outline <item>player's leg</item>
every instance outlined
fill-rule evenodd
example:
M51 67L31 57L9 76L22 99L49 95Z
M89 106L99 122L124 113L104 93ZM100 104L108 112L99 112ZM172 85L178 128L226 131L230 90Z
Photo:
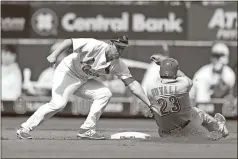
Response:
M86 81L84 81L72 76L69 72L67 72L56 69L53 78L52 98L50 102L43 105L25 122L20 126L23 128L18 129L17 133L20 138L31 138L29 131L31 131L36 127L44 120L48 119L61 110L65 107L68 101L69 96L81 85Z
M224 116L218 113L213 117L207 113L202 110L195 107L193 107L193 116L197 116L196 117L192 119L196 119L203 127L207 129L210 133L209 137L212 139L216 140L221 138L224 137L224 138L228 136L229 134L229 133L225 125L225 123L226 121Z
M105 137L95 132L97 122L99 119L105 108L108 103L108 102L112 95L111 91L103 84L100 82L96 80L92 79L93 80L89 80L87 83L83 84L74 94L77 96L81 96L80 97L93 99L93 102L91 106L90 111L85 121L81 126L78 133L78 136L83 138L100 139L104 139Z

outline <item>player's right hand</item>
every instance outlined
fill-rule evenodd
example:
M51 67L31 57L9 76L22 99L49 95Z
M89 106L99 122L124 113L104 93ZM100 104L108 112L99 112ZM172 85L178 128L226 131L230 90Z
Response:
M160 54L155 54L151 56L150 59L152 61L153 61L158 65L160 65L161 61L162 61L167 58L169 58L167 56Z
M48 62L50 63L51 67L54 67L56 63L57 59L54 55L49 55L47 58Z
M148 108L150 109L146 109L149 111L145 112L145 117L149 118L153 118L154 116L153 111L151 107Z

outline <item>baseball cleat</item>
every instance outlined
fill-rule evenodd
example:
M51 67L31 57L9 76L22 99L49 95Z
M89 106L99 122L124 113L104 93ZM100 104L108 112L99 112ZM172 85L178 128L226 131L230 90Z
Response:
M32 137L29 132L30 131L24 128L21 128L17 130L17 138L22 139L32 139Z
M101 140L105 139L105 136L99 134L93 129L84 129L80 128L77 135L77 138L86 139L88 139Z
M223 123L224 125L226 121L226 120L224 116L222 114L218 113L216 113L214 117L215 119Z
M214 117L218 122L219 126L219 130L218 131L214 131L210 132L210 139L215 140L219 140L219 139L227 137L229 134L228 130L225 125L226 121L225 117L221 114L220 113L216 113Z

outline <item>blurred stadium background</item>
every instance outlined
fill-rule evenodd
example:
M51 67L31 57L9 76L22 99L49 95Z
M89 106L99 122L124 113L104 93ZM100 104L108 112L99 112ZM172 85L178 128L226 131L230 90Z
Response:
M180 67L191 79L202 66L210 63L211 49L215 42L223 42L228 46L230 54L229 59L229 65L237 76L237 2L225 1L202 1L198 2L180 1L129 1L112 0L98 2L92 1L71 1L63 0L50 2L45 0L26 2L1 1L1 44L2 80L1 113L2 117L1 126L1 134L2 148L0 152L2 157L24 158L45 157L63 158L68 157L82 158L93 157L128 157L144 158L159 157L180 157L184 158L203 157L226 158L230 157L237 158L237 79L230 95L219 98L214 98L204 104L218 108L208 112L212 115L217 112L221 113L228 119L227 126L230 132L228 138L214 142L199 137L195 139L185 138L168 141L161 139L153 141L122 140L118 141L111 140L97 141L77 140L76 135L78 128L88 113L92 101L73 97L64 109L48 122L43 123L37 130L33 132L34 140L16 140L15 129L33 113L39 106L50 100L50 83L53 70L50 68L46 58L62 39L69 38L90 37L105 41L123 35L128 35L130 45L123 57L134 77L143 84L146 71L153 66L149 58L152 54L161 53L177 59L180 63ZM138 131L147 133L153 136L158 136L155 122L144 117L148 109L137 100L125 87L121 81L112 76L105 76L100 79L113 92L113 97L105 110L100 121L98 130L108 135L122 131ZM216 93L220 93L218 88ZM199 104L195 102L195 107ZM106 119L110 117L115 119Z
M7 45L13 47L17 56L15 61L18 63L21 73L21 81L20 85L21 93L16 100L1 99L1 112L2 116L28 116L34 112L38 107L50 99L50 95L49 90L43 88L36 90L39 93L30 93L24 88L29 81L37 81L41 73L50 66L45 58L49 54L53 44L66 38L89 37L107 41L111 38L115 38L122 35L127 35L130 40L130 46L127 51L122 57L128 65L133 76L140 82L142 82L144 75L150 63L149 57L155 53L164 52L164 45L169 48L169 56L177 59L180 63L180 67L191 79L198 69L209 62L211 49L212 45L217 41L222 41L227 45L230 51L230 61L229 66L237 73L237 2L211 2L205 1L197 2L163 1L159 2L139 1L113 1L97 2L89 1L85 2L81 1L70 2L66 1L44 2L12 2L1 1L1 39L2 46ZM123 85L122 83L113 77L102 77L105 82L114 94L102 117L139 117L143 118L146 111L145 107L141 106L136 99ZM69 102L65 109L55 116L72 117L84 117L89 111L91 101L79 98ZM222 106L222 114L231 119L237 119L236 107L237 93L236 85L234 88L232 102L230 99L216 99L215 102ZM11 72L7 71L2 73L2 78ZM209 24L213 21L213 25ZM2 93L4 96L4 89Z

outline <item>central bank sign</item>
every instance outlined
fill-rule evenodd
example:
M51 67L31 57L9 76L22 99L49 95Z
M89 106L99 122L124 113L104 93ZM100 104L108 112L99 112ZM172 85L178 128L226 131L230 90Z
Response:
M114 36L124 34L128 35L130 39L181 39L185 39L186 35L186 13L185 8L160 5L157 6L153 5L147 5L143 6L137 5L92 5L94 6L86 5L57 5L53 7L44 5L34 11L32 19L32 25L34 32L34 37L39 37L43 36L48 37L57 37L61 38L70 37L80 37L111 38Z
M76 13L72 13L68 13L62 17L61 24L63 28L64 29L69 32L106 32L110 31L115 32L128 32L130 29L129 22L130 14L127 12L123 12L120 17L115 17L111 18L105 17L102 15L98 15L94 17L86 17L88 18L81 17L77 17ZM136 13L131 15L132 22L131 25L131 30L134 32L175 32L180 33L183 31L182 24L184 22L182 18L176 17L176 14L173 12L169 12L167 17L161 18L154 18L148 17L145 15L141 13Z

